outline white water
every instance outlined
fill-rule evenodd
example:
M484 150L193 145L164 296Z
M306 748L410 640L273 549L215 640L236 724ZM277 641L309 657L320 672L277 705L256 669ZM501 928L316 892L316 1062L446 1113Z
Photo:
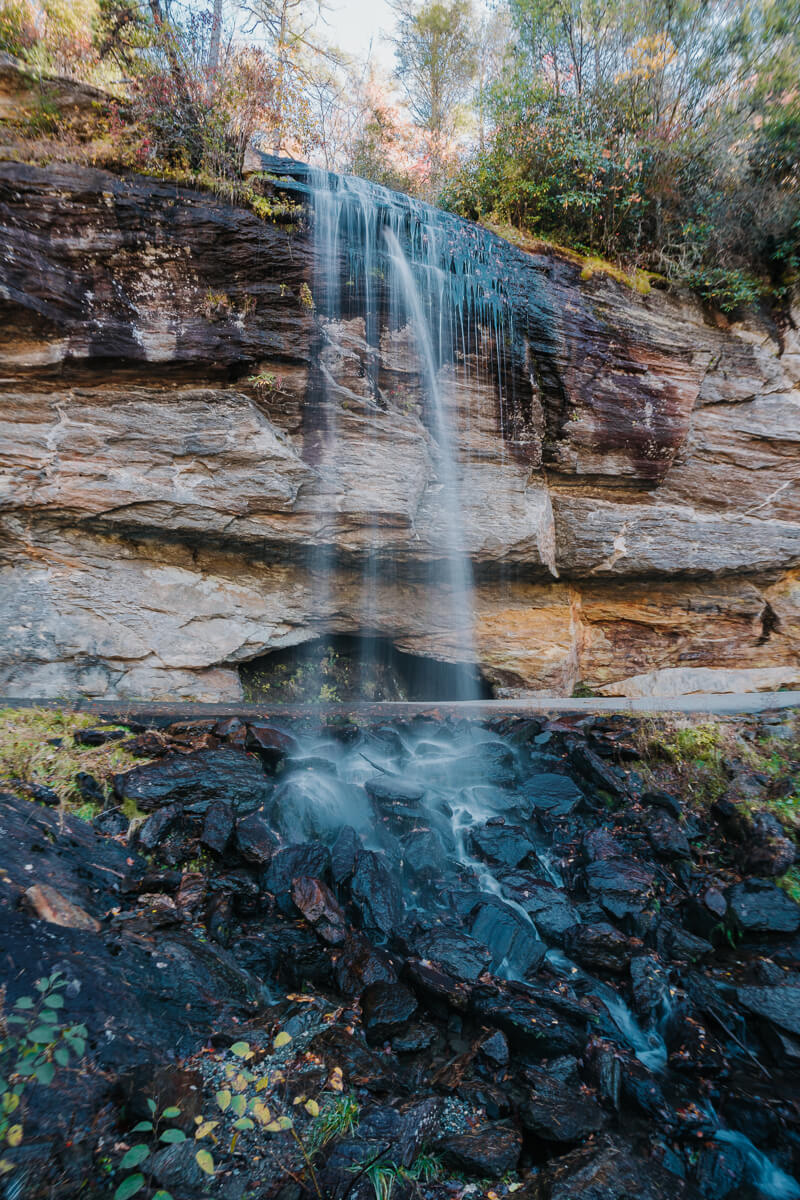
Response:
M319 425L315 435L327 483L337 494L328 498L328 508L345 512L348 502L343 481L337 479L337 446L340 420L338 387L323 359L326 345L335 343L337 322L362 321L366 348L362 438L368 449L391 430L393 398L380 387L380 344L382 333L410 331L422 401L421 419L427 425L438 486L426 496L434 544L427 546L426 622L447 649L447 656L462 664L476 664L472 570L466 543L456 434L442 385L446 374L451 398L454 381L460 394L469 395L469 381L476 375L490 379L502 406L511 313L487 235L427 205L357 178L314 171L310 176L314 216L314 296L317 326L322 339L317 373ZM397 567L381 543L380 513L362 514L369 542L363 554L360 619L366 657L375 635L393 636L388 614L381 611L382 583L395 578ZM336 528L322 531L310 561L317 580L317 618L320 632L328 632L337 607L330 593ZM463 670L456 699L478 699L476 671ZM469 429L469 407L459 401L459 423Z

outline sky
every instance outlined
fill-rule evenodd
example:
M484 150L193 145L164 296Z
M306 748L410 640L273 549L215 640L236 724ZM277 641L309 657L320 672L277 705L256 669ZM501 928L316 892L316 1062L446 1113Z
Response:
M357 57L366 57L372 39L372 53L374 61L388 70L392 68L394 60L393 49L381 34L390 31L396 20L387 0L331 0L331 9L326 13L327 26L325 30L326 37L345 51Z

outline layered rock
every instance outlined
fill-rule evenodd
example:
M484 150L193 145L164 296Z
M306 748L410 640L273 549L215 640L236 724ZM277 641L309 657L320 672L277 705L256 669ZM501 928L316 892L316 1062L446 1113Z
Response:
M238 664L325 633L377 632L411 653L453 661L463 656L448 614L446 573L434 569L442 554L441 467L421 382L413 331L382 326L377 355L357 310L323 322L314 306L313 248L302 171L278 193L271 220L210 195L146 178L64 166L44 169L7 162L0 165L2 432L2 692L11 695L179 696L233 700L241 695ZM800 341L791 319L780 329L759 318L721 329L688 299L655 292L645 298L604 276L581 282L578 267L555 256L529 256L481 230L463 227L495 261L514 313L514 346L498 372L462 358L441 371L441 388L456 435L464 546L475 568L476 651L484 673L501 694L570 692L579 680L613 695L800 685Z

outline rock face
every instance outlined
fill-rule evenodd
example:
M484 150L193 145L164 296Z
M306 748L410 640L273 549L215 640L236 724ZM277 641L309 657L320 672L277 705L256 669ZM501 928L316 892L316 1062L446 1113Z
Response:
M239 664L326 633L358 634L368 628L408 652L447 661L459 659L443 582L432 583L429 565L440 552L439 461L421 390L412 330L381 328L377 356L358 314L322 323L315 308L312 234L302 189L267 221L210 195L145 178L63 166L46 168L0 163L2 433L2 693L13 695L239 699ZM614 696L800 685L800 346L795 320L782 329L756 319L719 329L694 302L659 293L644 297L604 277L581 283L578 267L559 258L524 254L484 231L475 232L484 253L495 255L515 314L514 360L497 380L463 362L442 370L440 384L456 439L465 549L476 568L476 653L498 695L569 693L579 680ZM364 575L366 561L394 563L392 570ZM319 371L329 380L320 402Z

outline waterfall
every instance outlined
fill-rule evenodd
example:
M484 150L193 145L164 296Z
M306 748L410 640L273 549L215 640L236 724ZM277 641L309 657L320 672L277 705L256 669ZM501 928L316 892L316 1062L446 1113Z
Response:
M455 409L458 423L469 427L469 405L462 402L477 374L488 377L499 398L502 413L507 338L511 337L511 310L497 263L478 231L431 206L357 178L312 170L309 179L314 228L314 304L320 338L315 383L320 426L316 434L320 450L336 479L336 449L341 397L325 356L343 322L363 322L366 388L364 435L368 450L379 420L386 420L394 401L381 379L381 338L408 333L421 400L421 412L436 473L436 491L425 499L431 514L428 576L425 581L426 617L464 664L476 664L472 570L465 527L457 425L450 410ZM367 514L367 544L362 554L360 616L365 678L376 635L388 632L381 608L381 585L396 577L397 568L381 542L381 515ZM310 566L317 590L318 623L322 628L337 605L330 594L335 540L334 530L313 549ZM477 699L477 670L465 670L459 678L459 699ZM450 393L442 386L445 373Z

